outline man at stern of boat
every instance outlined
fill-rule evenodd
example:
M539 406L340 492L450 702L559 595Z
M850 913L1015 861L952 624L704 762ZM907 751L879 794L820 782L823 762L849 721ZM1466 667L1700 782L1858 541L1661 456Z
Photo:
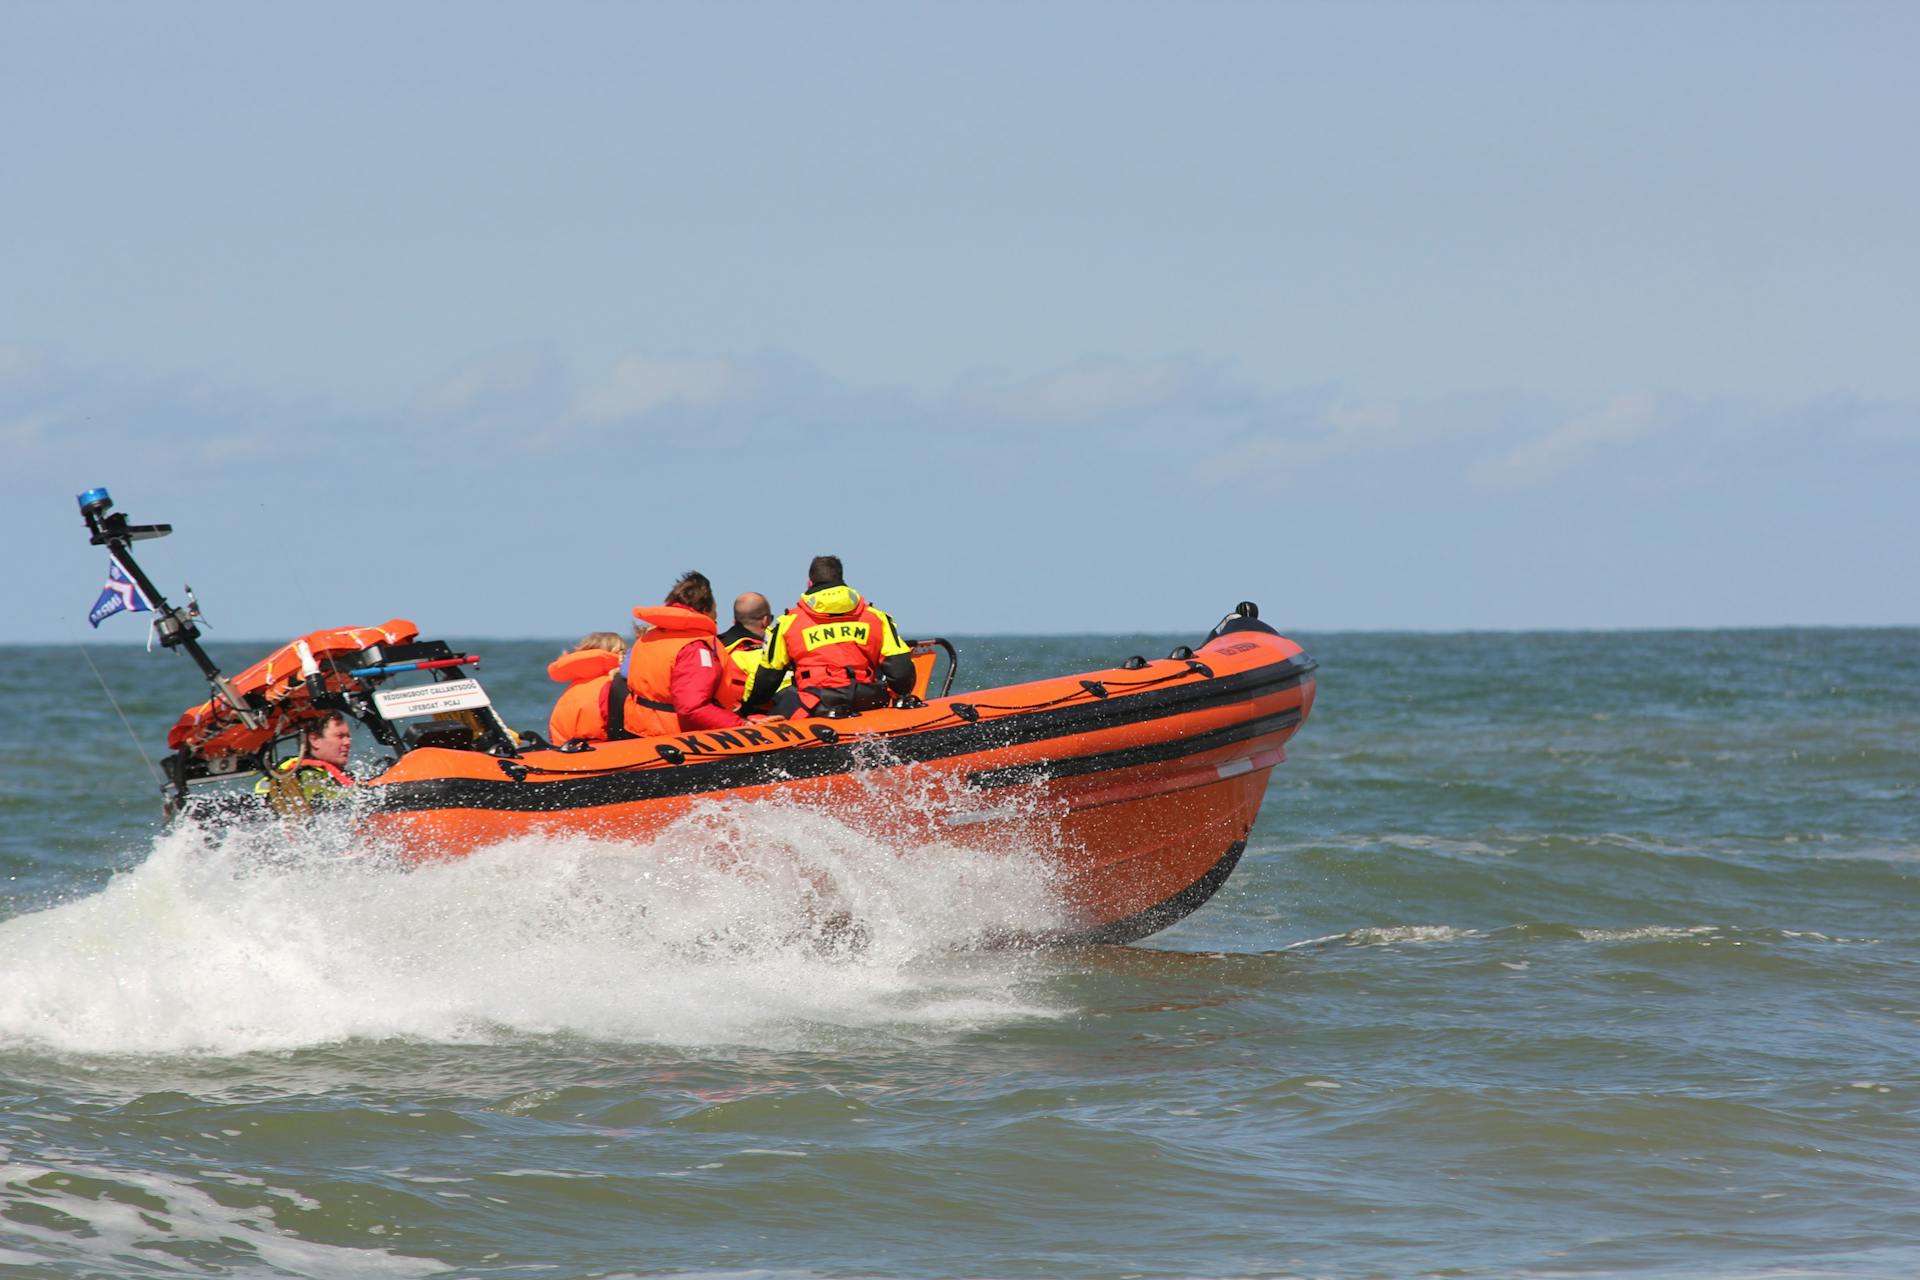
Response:
M908 647L890 616L872 606L844 582L842 562L834 555L815 556L809 567L807 589L798 602L768 629L760 662L752 674L741 705L750 712L772 702L777 714L842 715L886 706L891 699L905 706L913 699L915 673ZM793 687L775 701L776 692L788 672L792 672Z
M735 710L741 690L740 670L722 651L717 643L716 608L709 579L697 572L688 572L675 583L661 606L635 606L633 617L648 626L628 648L611 687L626 694L623 700L609 702L609 738L731 728L746 722ZM616 706L620 713L620 724L613 723Z
M335 709L304 725L302 731L302 753L277 765L273 773L257 782L254 791L282 813L310 809L341 799L354 780L344 771L350 754L352 738L351 721Z

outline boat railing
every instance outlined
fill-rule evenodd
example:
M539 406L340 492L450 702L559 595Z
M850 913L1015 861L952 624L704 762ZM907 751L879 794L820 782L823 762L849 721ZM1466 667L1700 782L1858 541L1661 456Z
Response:
M911 654L917 666L924 660L930 667L937 662L939 653L944 653L947 662L939 693L932 693L932 676L930 672L926 683L927 697L945 697L951 692L958 668L957 650L946 638L932 637L908 641Z

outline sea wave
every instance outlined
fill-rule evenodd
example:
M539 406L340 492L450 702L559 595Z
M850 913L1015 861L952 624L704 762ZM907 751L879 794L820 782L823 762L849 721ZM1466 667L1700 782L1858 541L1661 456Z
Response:
M648 843L532 836L419 868L347 843L339 830L290 835L280 828L214 837L186 828L160 835L149 857L95 894L0 925L0 1045L83 1053L249 1053L360 1039L473 1043L526 1035L571 1035L626 1043L800 1045L838 1031L915 1035L1049 1013L1019 996L1020 952L953 961L984 938L1057 928L1062 917L1045 862L1038 857L934 843L901 847L819 812L777 804L707 805Z

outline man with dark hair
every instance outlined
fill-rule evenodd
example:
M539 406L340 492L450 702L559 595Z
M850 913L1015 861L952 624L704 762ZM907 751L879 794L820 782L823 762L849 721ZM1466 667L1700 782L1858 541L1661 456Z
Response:
M342 712L330 709L301 727L301 753L280 763L273 772L256 783L255 793L265 798L276 811L285 814L302 813L341 798L354 781L345 771L351 748L351 723Z
M833 583L843 581L843 567L839 557L830 555L821 555L813 558L809 567L809 583Z
M742 704L751 711L771 702L788 672L792 672L793 688L774 708L781 713L838 716L885 706L892 699L904 705L913 698L915 675L909 649L889 616L869 604L844 582L842 564L837 556L815 556L809 567L807 590L793 608L768 628L760 661L752 673Z

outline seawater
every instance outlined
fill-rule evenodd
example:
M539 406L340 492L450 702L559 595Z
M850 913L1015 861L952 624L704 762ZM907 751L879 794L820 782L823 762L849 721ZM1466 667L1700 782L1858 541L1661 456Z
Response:
M141 760L199 688L185 659L123 646L0 648L0 1276L414 1277L1912 1276L1920 1257L1920 630L1300 636L1322 664L1318 706L1273 779L1247 855L1219 897L1175 929L1134 946L1018 951L980 945L998 929L1050 918L1045 867L1019 855L891 845L804 809L712 807L643 848L576 840L511 842L463 861L405 871L330 830L209 839L157 827L157 791ZM1104 665L1194 637L964 638L962 688ZM483 679L513 723L544 723L555 643L472 641ZM864 921L860 946L813 929L806 905L824 883ZM97 689L86 653L112 685L135 737ZM258 653L230 645L215 652L235 669Z

